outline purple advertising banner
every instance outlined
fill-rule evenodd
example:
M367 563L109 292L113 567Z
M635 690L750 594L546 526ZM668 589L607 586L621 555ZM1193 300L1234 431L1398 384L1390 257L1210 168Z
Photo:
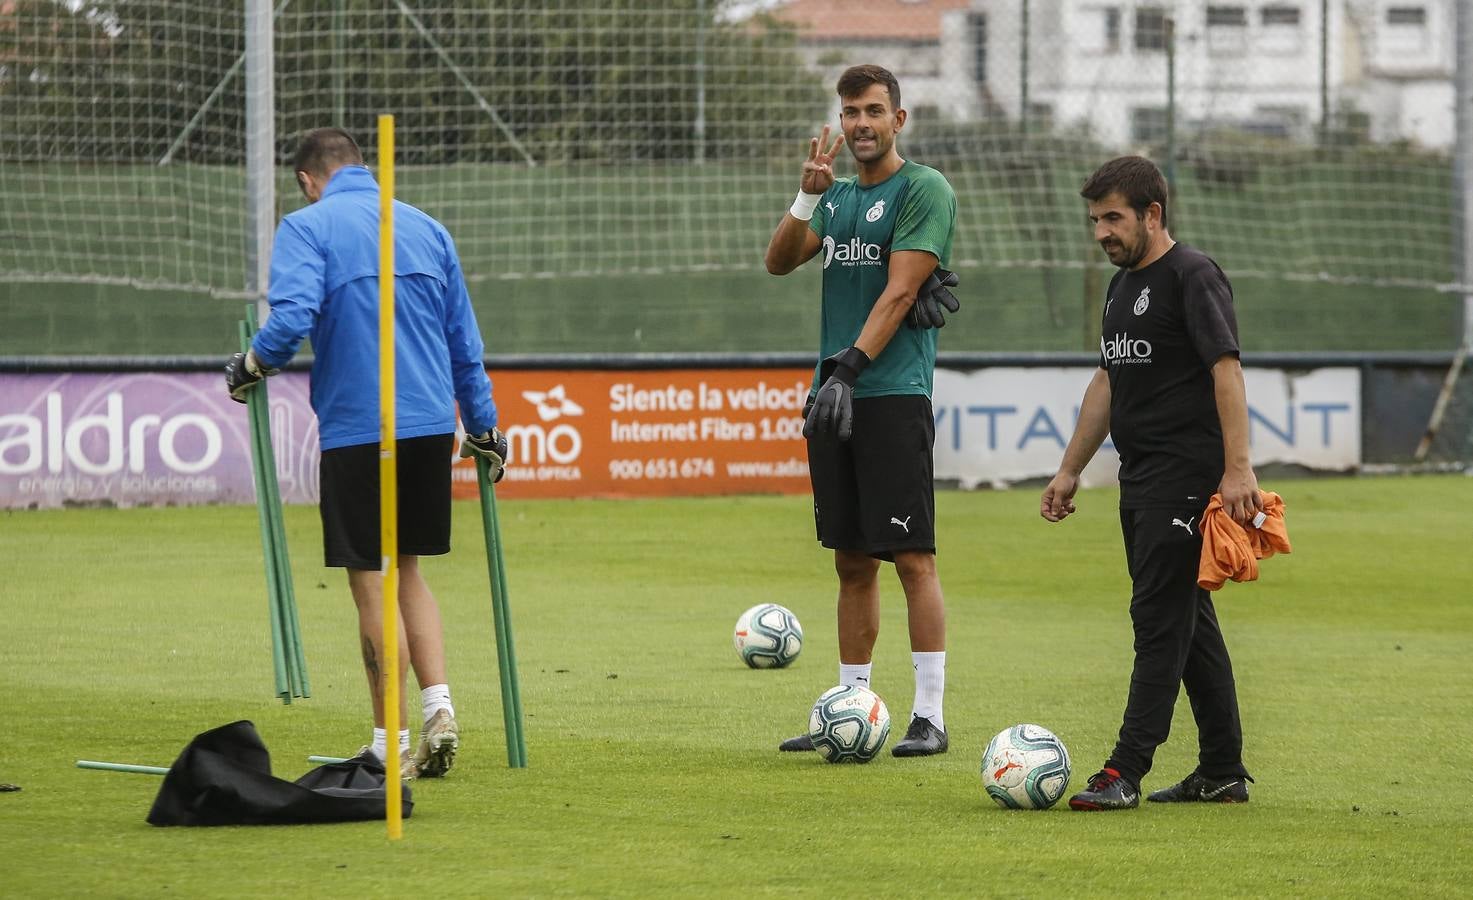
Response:
M42 508L69 505L181 505L211 503L254 503L249 427L245 406L228 399L220 373L180 373L54 374L0 374L0 508ZM317 495L318 447L316 420L309 406L307 373L288 372L269 381L272 436L282 498L285 503L315 503Z

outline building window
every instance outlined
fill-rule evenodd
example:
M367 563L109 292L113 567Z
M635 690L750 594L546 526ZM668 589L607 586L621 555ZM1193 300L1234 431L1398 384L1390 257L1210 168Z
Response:
M1301 20L1300 7L1283 5L1261 7L1260 12L1262 28L1257 39L1257 45L1265 54L1296 54L1302 50L1303 34L1300 26Z
M1256 108L1254 115L1242 123L1243 130L1265 137L1284 139L1292 139L1304 137L1308 134L1308 113L1305 107L1294 105L1261 105Z
M1135 20L1134 47L1139 51L1165 51L1167 41L1167 18L1163 8L1142 6L1136 9Z
M1393 26L1403 26L1426 27L1426 11L1425 7L1402 6L1404 7L1391 7L1387 9L1387 24Z
M1138 144L1155 144L1165 141L1167 134L1167 110L1163 107L1136 107L1131 112L1131 140Z
M1425 52L1429 49L1429 30L1427 26L1427 9L1423 6L1393 6L1386 9L1386 25L1377 49L1382 53L1397 57L1404 57Z
M1262 24L1267 28L1293 27L1297 29L1300 24L1301 13L1299 7L1289 6L1266 6L1261 8L1260 12Z
M1246 8L1241 6L1226 6L1212 5L1207 7L1207 20L1206 24L1210 27L1220 26L1233 27L1246 27L1248 22Z
M967 31L970 41L972 60L972 71L974 83L978 85L985 85L987 78L987 19L985 13L971 12L967 14L966 23Z
M1217 55L1240 54L1246 50L1248 17L1246 8L1242 6L1210 5L1207 9L1207 44L1209 52Z

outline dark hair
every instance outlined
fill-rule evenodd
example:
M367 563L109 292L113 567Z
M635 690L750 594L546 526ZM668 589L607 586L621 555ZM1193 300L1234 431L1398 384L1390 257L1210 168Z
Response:
M334 127L325 127L309 131L300 139L293 160L293 172L304 171L315 176L321 177L345 165L362 165L364 161L360 149L351 135L343 129Z
M837 81L836 92L841 100L857 97L865 92L872 84L883 84L887 89L893 110L901 109L901 95L897 78L888 70L878 65L867 64L850 67L843 72Z
M1098 168L1084 183L1079 195L1089 201L1098 201L1113 193L1119 192L1140 218L1152 202L1161 206L1161 227L1167 228L1167 209L1168 187L1164 177L1156 165L1146 158L1138 156L1125 156L1111 160Z

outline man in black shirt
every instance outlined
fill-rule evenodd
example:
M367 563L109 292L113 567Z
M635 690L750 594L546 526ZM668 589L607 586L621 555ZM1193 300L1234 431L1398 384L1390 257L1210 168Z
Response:
M1141 779L1150 771L1155 749L1166 740L1179 687L1185 685L1199 732L1199 765L1183 782L1148 796L1154 802L1246 802L1248 774L1241 760L1242 736L1231 664L1209 593L1196 585L1202 540L1197 524L1214 491L1222 494L1225 511L1241 524L1249 524L1261 503L1249 458L1248 418L1231 287L1219 266L1202 252L1172 240L1167 229L1167 185L1156 166L1142 157L1122 157L1104 164L1082 187L1096 239L1118 271L1110 283L1103 317L1100 365L1084 394L1077 425L1059 469L1042 494L1040 513L1052 523L1073 514L1079 474L1109 434L1120 454L1120 516L1133 592L1131 602L1135 657L1122 727L1110 759L1069 802L1075 810L1126 809L1138 806Z

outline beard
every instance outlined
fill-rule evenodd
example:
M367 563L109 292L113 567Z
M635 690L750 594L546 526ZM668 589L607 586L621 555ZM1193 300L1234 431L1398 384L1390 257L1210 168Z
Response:
M1112 264L1120 268L1130 269L1137 265L1145 256L1148 244L1145 234L1138 234L1132 243L1122 239L1113 239L1099 243Z
M873 141L873 145L861 150L857 143L858 138L852 139L846 139L853 157L858 162L866 163L883 158L893 145L893 140L886 142L878 134L862 136Z

